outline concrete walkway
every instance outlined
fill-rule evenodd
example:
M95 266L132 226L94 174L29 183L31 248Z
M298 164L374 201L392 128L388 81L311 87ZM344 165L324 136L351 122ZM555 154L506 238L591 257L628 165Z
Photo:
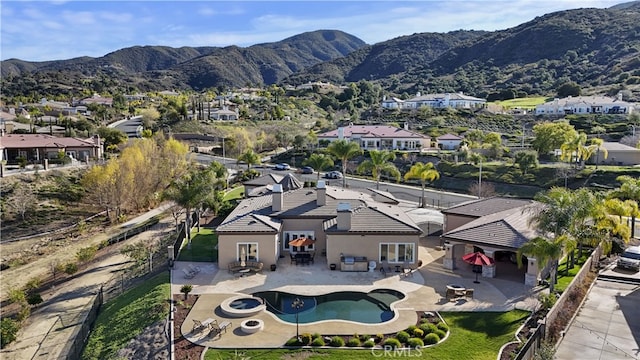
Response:
M201 295L186 318L181 328L182 334L189 340L199 345L223 348L280 347L296 332L295 324L284 322L265 310L251 318L263 320L266 330L248 336L240 330L240 324L246 318L231 318L222 313L219 306L224 300L234 296L268 290L275 290L303 295L315 295L341 291L353 291L368 292L374 289L393 289L404 293L407 297L391 305L397 314L392 320L379 324L364 324L339 320L324 321L308 324L300 324L300 332L350 335L356 333L369 334L397 332L418 321L418 312L431 311L506 311L515 309L534 310L539 304L537 298L539 289L527 287L520 283L507 280L481 278L480 283L474 283L475 275L471 271L461 270L452 271L444 269L441 262L444 251L435 250L435 239L423 239L418 255L425 265L408 278L399 273L388 273L386 277L381 272L349 272L331 271L320 258L315 264L299 266L289 264L289 259L280 259L275 272L265 268L263 273L241 277L231 274L213 264L193 263L202 269L194 279L184 279L182 270L190 264L185 262L176 262L172 274L172 292L178 294L182 284L193 284L192 294ZM203 332L193 331L193 319L203 321L208 318L232 321L232 327L220 336L211 339ZM474 298L449 301L445 299L446 284L456 283L474 289Z

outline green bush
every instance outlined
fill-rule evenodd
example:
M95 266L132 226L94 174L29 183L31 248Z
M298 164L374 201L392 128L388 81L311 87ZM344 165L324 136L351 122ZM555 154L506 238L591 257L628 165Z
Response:
M446 332L442 330L439 329L432 333L437 334L439 338L442 339L446 336Z
M4 317L0 322L0 332L1 348L5 348L11 342L15 341L17 334L20 328L19 323L9 318Z
M380 342L384 339L384 335L382 334L376 334L375 337L375 342L378 343Z
M97 247L95 246L90 246L79 249L76 254L76 259L80 262L87 262L94 258L95 255L97 251Z
M311 343L312 339L312 335L309 333L305 333L300 335L300 340L303 345L308 345Z
M344 339L342 337L338 336L333 336L331 339L331 340L329 345L333 347L341 347L345 345Z
M372 340L368 340L363 343L363 347L367 348L371 348L375 346L375 342Z
M426 335L424 339L424 344L429 345L435 344L439 342L440 340L440 339L437 334L433 333L430 333Z
M322 335L321 334L316 332L317 333L313 333L312 336L312 337L314 340L318 338L322 338Z
M395 337L402 343L406 343L410 337L410 335L405 331L399 331L396 335Z
M401 346L401 344L399 340L395 338L389 338L384 341L384 346L387 347L396 348L400 348Z
M410 334L413 334L414 330L418 328L416 325L410 325L405 331Z
M448 325L447 324L443 322L439 322L436 326L437 326L437 328L443 331L447 332L449 329Z
M407 341L407 345L412 348L419 348L424 346L424 343L421 338L411 338Z
M325 343L322 337L316 337L318 338L314 338L310 345L316 347L325 346Z
M363 342L368 340L372 337L369 335L365 334L361 334L359 337L360 341Z
M359 347L361 344L361 342L359 338L355 338L355 337L348 340L347 345L349 347Z
M434 332L439 329L437 327L437 326L431 323L427 323L420 325L419 329L423 330L424 334L429 334Z
M284 344L287 346L301 346L301 342L298 340L299 339L295 337L290 339Z
M27 301L29 305L37 305L43 302L43 300L40 294L38 293L32 293L27 296Z
M77 264L71 262L66 264L65 263L64 270L65 273L70 275L75 273L78 271L78 267Z
M413 330L412 335L415 337L422 338L424 335L424 331L421 329L417 328Z

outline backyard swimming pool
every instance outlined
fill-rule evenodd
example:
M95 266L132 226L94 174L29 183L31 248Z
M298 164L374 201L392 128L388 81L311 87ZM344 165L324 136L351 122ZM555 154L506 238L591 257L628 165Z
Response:
M300 324L326 320L344 320L363 323L382 323L390 320L396 315L389 305L404 298L404 294L395 290L387 289L377 289L368 293L358 292L338 292L315 296L305 296L276 291L269 291L254 293L253 296L264 299L268 310L282 320L288 322L295 323L296 312L298 312ZM297 309L291 305L297 297L305 303Z

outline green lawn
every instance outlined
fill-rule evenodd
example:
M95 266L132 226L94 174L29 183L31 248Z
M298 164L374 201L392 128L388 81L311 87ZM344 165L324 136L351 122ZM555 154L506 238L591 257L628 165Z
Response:
M183 246L178 257L178 261L216 262L218 258L218 253L217 246L218 238L213 229L209 228L201 228L200 233L196 232L198 228L193 228L191 235L191 248L189 249L186 242L183 243Z
M528 97L524 98L519 98L501 101L496 101L492 103L503 107L507 109L519 108L528 109L534 109L538 105L545 103L548 99L544 97Z
M168 301L170 294L169 274L163 273L145 282L103 305L100 313L97 318L94 328L89 338L81 359L104 359L113 357L116 351L124 347L128 342L139 334L148 326L167 317L169 308Z
M584 250L582 258L578 258L578 250L576 250L575 257L574 267L569 269L568 273L566 272L567 264L567 258L559 263L558 272L558 276L557 283L554 289L560 293L564 292L574 278L580 270L590 255L590 252Z
M224 201L229 201L238 199L242 199L244 195L244 186L238 186L227 192L224 197Z
M516 310L508 312L460 312L440 313L450 327L451 335L442 344L410 353L405 352L404 356L396 355L396 357L410 357L423 359L454 360L460 359L479 360L495 360L501 346L510 341L514 340L515 331L522 325L529 315L527 311ZM308 359L372 359L384 355L381 350L346 350L320 349L302 350L265 349L261 350L238 350L239 355L243 353L252 360L267 360L303 358ZM235 358L236 350L210 350L205 355L205 359L212 360ZM295 353L305 353L299 355Z

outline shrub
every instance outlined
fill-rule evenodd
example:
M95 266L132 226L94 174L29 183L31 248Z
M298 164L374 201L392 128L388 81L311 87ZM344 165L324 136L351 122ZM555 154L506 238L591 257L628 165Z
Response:
M447 324L443 322L440 322L435 326L439 329L446 332L450 329L449 328Z
M5 348L11 342L15 341L17 334L19 330L19 323L9 318L4 317L0 322L0 332L1 348Z
M410 325L405 331L410 334L411 334L415 331L414 330L418 328L416 325Z
M431 323L427 323L420 325L419 329L423 330L424 334L427 334L435 332L437 330L438 330L437 326Z
M20 323L21 322L27 319L30 315L30 313L31 309L27 306L22 306L17 315L16 316L16 321L17 319Z
M411 338L407 341L407 345L412 348L419 348L424 346L424 343L421 338Z
M422 338L424 335L424 331L421 329L417 328L413 330L412 335L415 337Z
M430 345L438 343L440 340L440 339L437 334L433 333L430 333L426 335L424 339L424 344Z
M78 267L77 264L71 262L66 264L65 263L64 270L65 273L70 275L75 273L78 271Z
M79 249L76 254L76 259L80 262L85 262L89 261L94 258L95 255L97 251L97 247L95 246L90 246Z
M375 336L375 340L378 344L380 342L384 339L384 335L382 334L376 334Z
M358 338L352 337L354 338L349 339L347 343L347 346L350 347L357 347L361 345L361 342L359 338Z
M315 337L311 343L311 346L317 347L321 346L325 346L325 343L322 337L317 337L316 339Z
M295 337L288 340L285 345L288 346L300 346L301 344L297 337Z
M375 346L375 342L372 340L368 340L363 343L363 347L367 348L371 348Z
M30 305L37 305L43 302L43 300L40 294L38 293L33 293L27 296L27 303Z
M188 295L192 290L193 289L192 285L186 284L180 288L180 292L184 294L184 297L186 301Z
M400 348L401 346L401 344L399 340L395 338L387 338L389 339L385 340L384 345L385 347L396 348Z
M345 345L344 339L342 337L338 336L333 336L331 339L331 340L329 345L333 347L341 347Z
M303 345L308 345L311 343L312 339L312 335L309 333L305 333L300 335L300 340Z
M446 332L442 330L439 329L432 333L437 334L439 338L442 339L446 336Z
M25 286L25 291L29 292L38 289L41 285L41 279L38 277L34 277L30 279Z
M321 334L316 332L317 333L313 333L312 336L312 337L314 340L318 338L322 338Z
M372 337L369 335L363 334L359 336L360 342L361 340L363 342L368 340Z
M399 331L396 335L396 339L402 343L406 343L410 337L410 335L405 331Z

